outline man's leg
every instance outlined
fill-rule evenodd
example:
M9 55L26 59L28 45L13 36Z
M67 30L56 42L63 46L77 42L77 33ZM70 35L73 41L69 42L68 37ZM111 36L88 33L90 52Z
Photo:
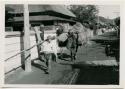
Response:
M40 61L45 62L46 61L44 53L40 53Z
M57 52L54 53L55 58L55 62L57 62L58 56L57 57Z
M52 53L48 54L48 69L51 70L51 64L52 58L52 54L50 54Z
M70 60L74 61L76 59L75 55L76 57L76 52L75 48L71 48L71 57L72 59Z
M70 51L71 61L73 61L73 56L72 49L70 49Z
M75 61L76 59L76 48L74 48L73 51L73 57Z
M49 73L49 71L51 68L51 61L52 55L50 54L45 54L46 61L47 71L45 72Z

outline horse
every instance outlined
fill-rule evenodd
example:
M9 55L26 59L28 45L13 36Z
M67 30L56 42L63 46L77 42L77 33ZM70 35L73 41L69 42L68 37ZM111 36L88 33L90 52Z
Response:
M68 39L67 43L66 48L70 50L71 60L72 61L76 60L76 54L78 50L78 45L79 47L78 42L78 33L76 33L72 31L69 30L68 35L67 41Z
M76 32L71 29L67 32L69 33L65 36L67 36L67 39L64 41L63 42L58 40L59 46L60 47L65 47L70 51L71 61L77 60L76 59L76 54L78 50L78 37L79 37L77 32ZM63 33L62 29L59 29L58 32L59 34L56 35L59 36L62 34L63 34ZM62 38L63 38L63 37L62 36ZM62 53L61 54L62 56Z

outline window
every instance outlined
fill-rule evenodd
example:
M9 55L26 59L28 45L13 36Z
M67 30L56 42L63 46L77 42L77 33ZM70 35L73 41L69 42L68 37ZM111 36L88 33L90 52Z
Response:
M11 27L5 27L5 32L12 32L13 30L13 28Z

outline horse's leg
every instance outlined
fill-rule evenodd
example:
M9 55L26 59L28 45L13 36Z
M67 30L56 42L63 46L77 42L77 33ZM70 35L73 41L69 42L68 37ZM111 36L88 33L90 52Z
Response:
M75 50L77 53L77 47L78 49L77 45Z
M60 59L63 59L63 49L61 47L60 52Z
M76 52L77 48L73 50L73 59L76 60Z
M76 50L77 49L73 48L71 50L71 59L72 61L76 60Z
M76 52L74 49L74 60L76 60L76 54L78 51L78 47L80 46L77 46L76 48Z
M74 61L73 49L70 50L71 54L71 61Z
M76 60L76 54L75 52L73 58L74 56L74 60Z
M70 50L70 52L71 58L70 56L72 62L72 50Z

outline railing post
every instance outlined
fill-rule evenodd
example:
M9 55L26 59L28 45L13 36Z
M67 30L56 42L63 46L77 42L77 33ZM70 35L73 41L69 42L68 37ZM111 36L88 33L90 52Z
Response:
M30 49L30 34L29 21L29 15L28 4L24 4L24 50L28 49L29 47ZM26 51L24 52L25 58L25 70L26 72L30 72L31 70L31 54L29 49L28 51Z

